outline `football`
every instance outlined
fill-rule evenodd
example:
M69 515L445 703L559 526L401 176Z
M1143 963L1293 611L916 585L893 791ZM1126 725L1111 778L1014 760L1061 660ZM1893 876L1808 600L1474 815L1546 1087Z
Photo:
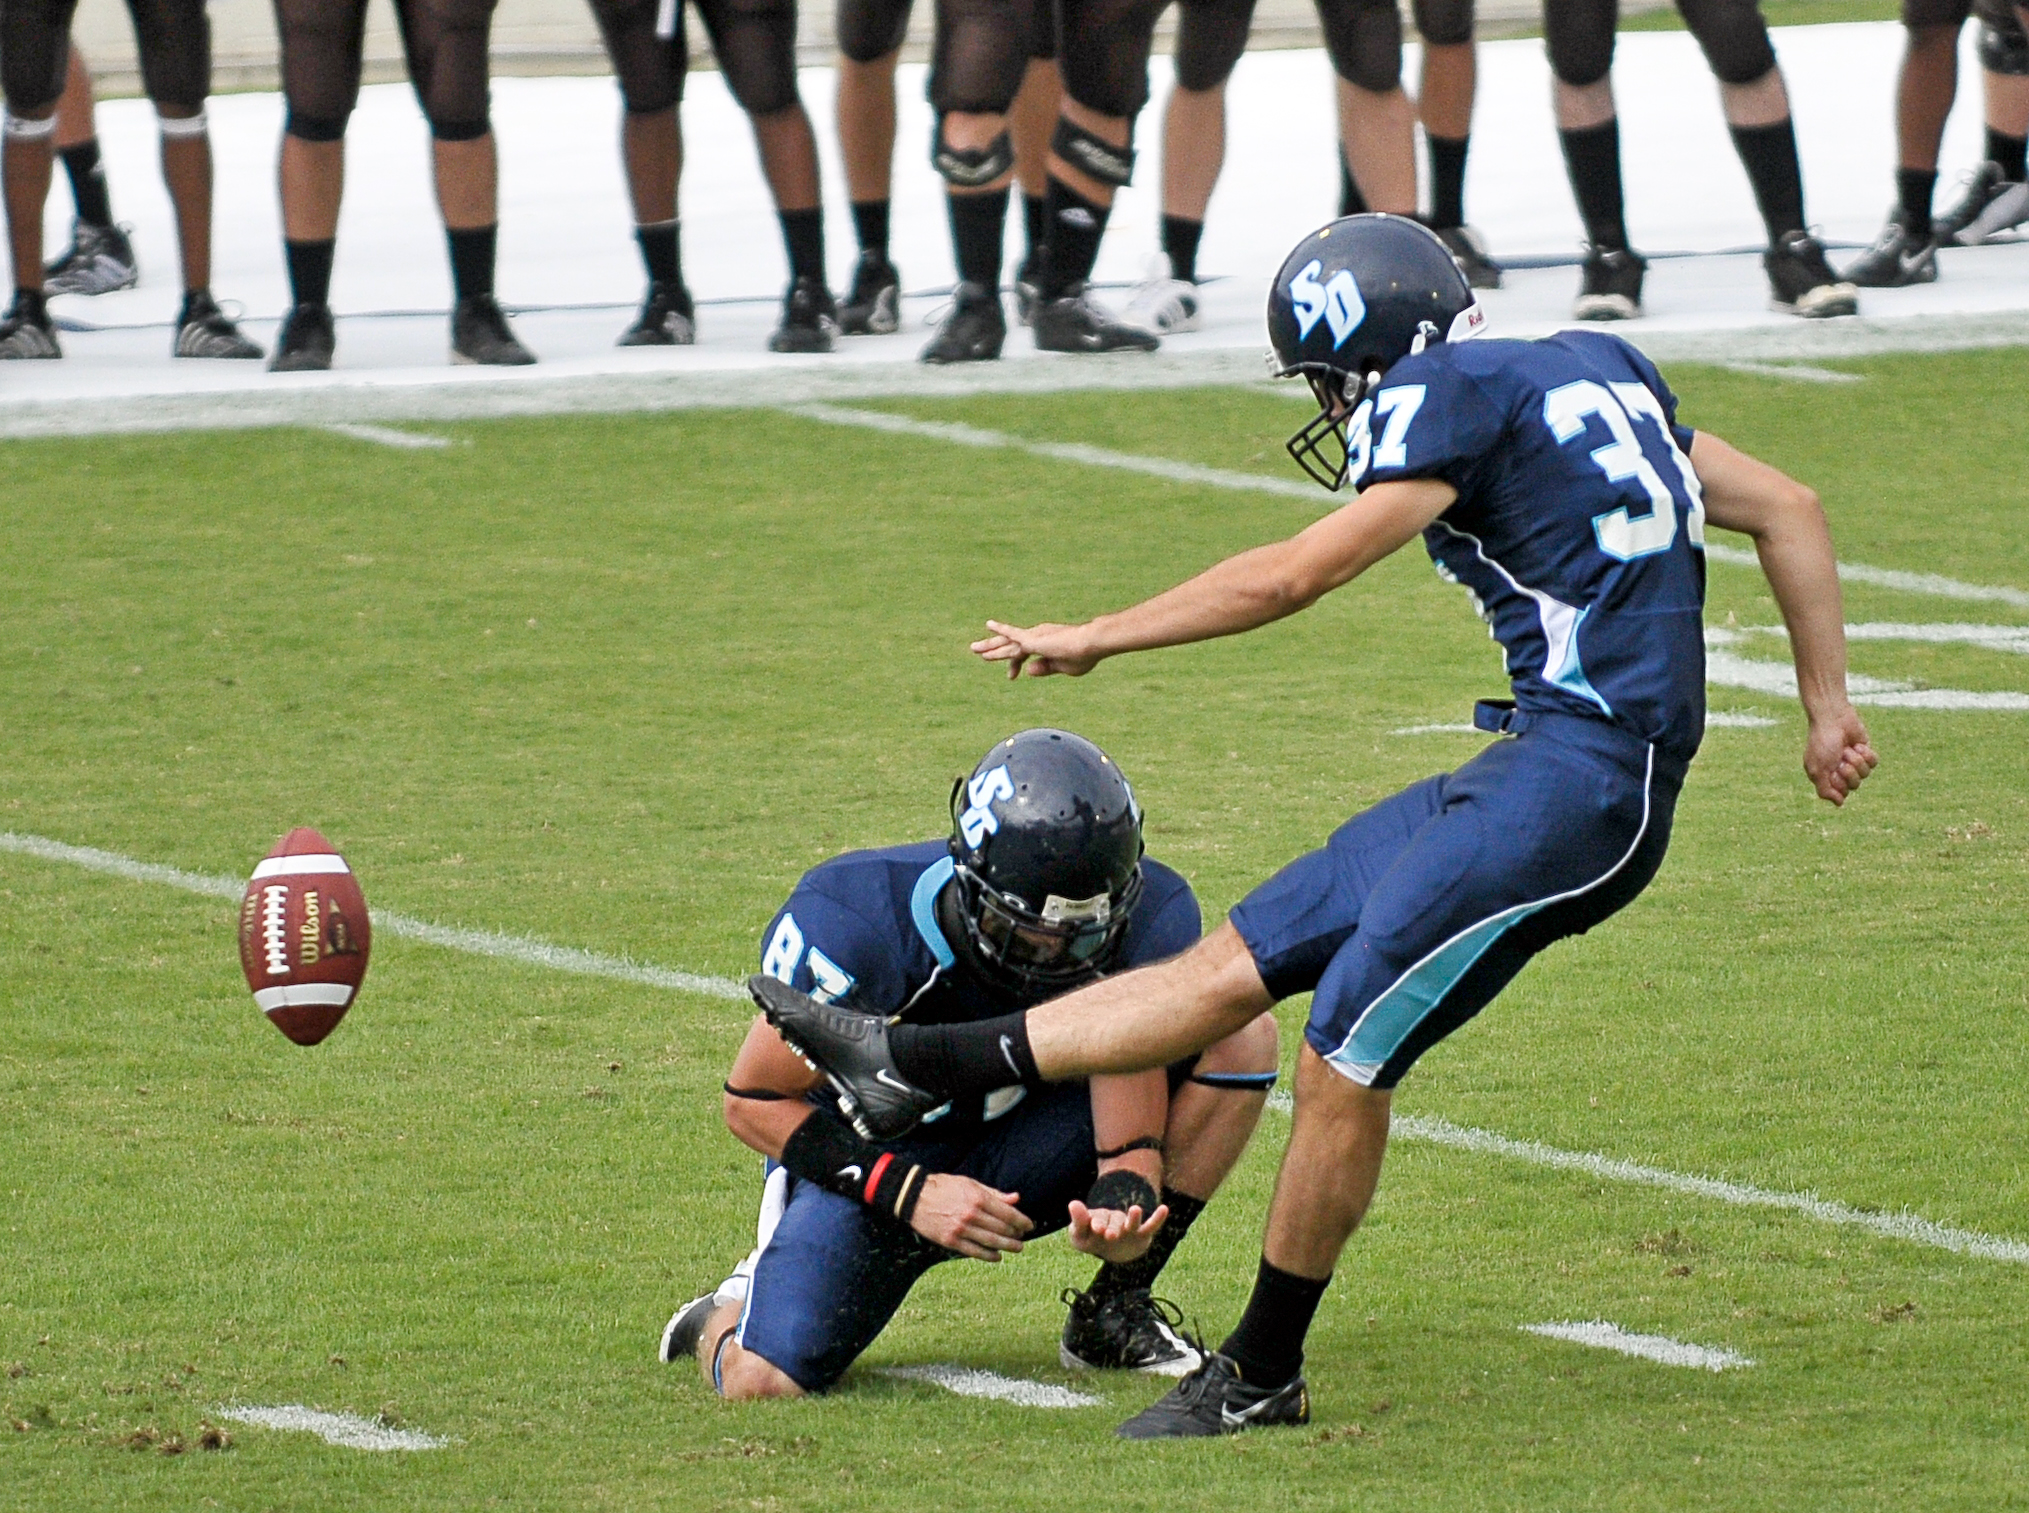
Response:
M257 1005L289 1040L304 1047L318 1044L336 1028L356 996L369 962L370 924L362 892L347 863L315 828L299 827L289 832L255 868L242 900L239 925L241 963Z

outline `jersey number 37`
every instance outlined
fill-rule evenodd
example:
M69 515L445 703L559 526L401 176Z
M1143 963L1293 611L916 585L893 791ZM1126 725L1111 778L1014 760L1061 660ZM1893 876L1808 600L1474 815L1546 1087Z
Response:
M1688 458L1678 445L1660 402L1652 391L1639 382L1600 383L1582 379L1557 387L1544 396L1543 419L1561 446L1585 437L1588 418L1597 418L1608 430L1611 440L1590 452L1591 460L1613 484L1636 481L1648 497L1650 508L1646 514L1633 515L1626 506L1594 516L1592 522L1600 550L1622 562L1668 550L1677 536L1679 503L1684 506L1689 542L1703 549L1705 513L1701 487ZM1675 493L1645 453L1636 430L1637 421L1652 425L1668 454L1681 488Z

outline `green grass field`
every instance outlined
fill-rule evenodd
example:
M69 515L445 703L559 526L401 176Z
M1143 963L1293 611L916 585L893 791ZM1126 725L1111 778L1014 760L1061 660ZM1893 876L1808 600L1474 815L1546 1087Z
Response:
M1312 1428L1126 1450L1110 1430L1166 1385L1143 1377L1083 1383L1105 1407L1034 1411L877 1376L882 1365L952 1362L1056 1383L1057 1291L1089 1270L1058 1238L1001 1267L941 1268L838 1392L820 1401L732 1407L652 1357L662 1320L750 1245L759 1163L719 1127L717 1086L749 1015L739 1005L380 939L362 1002L325 1046L298 1050L261 1021L238 974L231 904L0 851L0 1508L297 1509L1543 1508L1984 1509L2029 1504L2029 1270L1826 1224L1404 1140L1311 1336ZM457 425L444 452L389 451L309 430L8 443L0 637L7 663L0 827L211 874L241 875L292 824L315 823L348 854L375 906L730 977L751 971L761 927L802 868L839 849L939 834L949 778L1007 730L1058 722L1106 744L1137 783L1154 852L1186 871L1216 914L1356 808L1477 749L1475 737L1390 731L1458 720L1502 679L1484 629L1413 548L1309 613L1250 637L1111 664L1087 680L1007 685L963 652L982 618L1074 617L1125 601L1311 518L1305 503L745 411ZM2025 713L1866 710L1884 767L1844 813L1809 796L1794 703L1715 687L1713 707L1778 723L1710 732L1657 885L1608 927L1554 949L1408 1081L1398 1107L1557 1146L2028 1238ZM2029 586L2017 444L2029 355L1999 353L1850 363L1867 382L1829 388L1683 367L1684 413L1819 486L1849 561ZM886 409L1280 476L1295 405L1254 389L883 404ZM1286 1118L1271 1112L1245 1162L1179 1253L1162 1286L1217 1338L1242 1307ZM380 1414L451 1440L436 1451L376 1455L246 1426L219 1452L197 1440L231 1402ZM1856 670L1973 691L2029 687L2020 656L1961 644L1857 643ZM1592 1319L1746 1353L1757 1366L1714 1376L1533 1337L1520 1325ZM1849 621L2029 623L2029 610L1856 586ZM1770 625L1774 608L1753 571L1712 567L1711 622Z

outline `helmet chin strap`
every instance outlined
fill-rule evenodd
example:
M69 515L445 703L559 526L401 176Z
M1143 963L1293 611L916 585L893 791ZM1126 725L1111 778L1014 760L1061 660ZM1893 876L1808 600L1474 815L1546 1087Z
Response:
M1439 338L1440 333L1436 325L1428 320L1420 321L1407 355L1411 356L1420 355L1431 341Z

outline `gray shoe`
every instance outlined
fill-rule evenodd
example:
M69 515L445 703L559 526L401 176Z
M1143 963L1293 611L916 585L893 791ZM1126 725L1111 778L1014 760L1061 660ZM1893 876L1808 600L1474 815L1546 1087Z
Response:
M240 332L233 320L224 314L208 290L194 290L187 293L178 319L174 355L179 358L259 360L263 355L262 349Z
M514 335L501 308L492 294L470 296L458 301L452 313L451 361L456 364L517 366L533 364L538 360Z
M1999 164L1987 161L1974 170L1959 201L1934 221L1935 239L1939 245L1975 246L2029 219L2029 184L2008 180Z
M1085 283L1074 284L1061 297L1040 300L1034 308L1031 324L1037 350L1073 353L1100 353L1118 351L1154 352L1160 348L1160 338L1153 332L1117 319L1091 295Z
M696 339L695 313L692 297L684 286L652 282L637 320L618 340L618 346L693 345Z
M72 244L45 268L44 292L48 295L64 294L97 295L133 287L138 283L137 261L125 228L114 226L101 227L74 220Z
M0 360L61 358L62 352L42 294L36 291L17 290L14 301L0 322Z

